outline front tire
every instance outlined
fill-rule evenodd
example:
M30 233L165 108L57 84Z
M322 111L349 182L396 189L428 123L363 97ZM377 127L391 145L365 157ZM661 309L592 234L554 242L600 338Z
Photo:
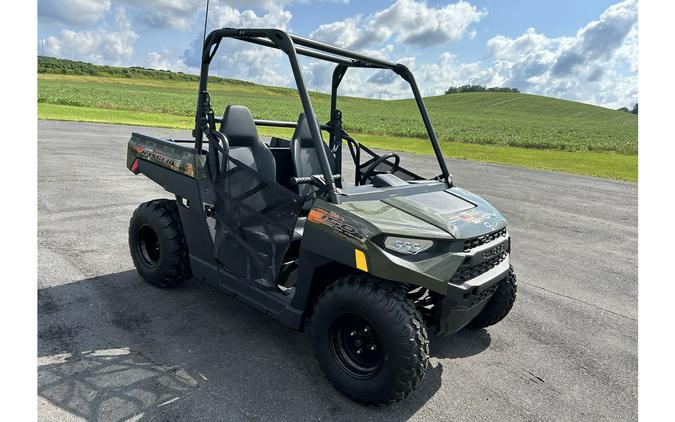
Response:
M468 325L471 328L484 328L496 324L506 317L511 310L515 302L517 290L516 276L511 266L506 278L500 281L497 289L484 308Z
M159 199L140 204L135 211L130 221L129 232L129 243L132 259L138 272L146 282L161 287L174 287L192 277L189 261L188 251L178 211L176 200Z
M410 394L423 379L428 364L429 354L428 337L422 317L407 297L405 288L397 284L366 275L350 275L339 279L324 290L317 300L312 321L312 339L316 355L321 367L329 381L344 395L358 402L366 404L389 404L401 400Z

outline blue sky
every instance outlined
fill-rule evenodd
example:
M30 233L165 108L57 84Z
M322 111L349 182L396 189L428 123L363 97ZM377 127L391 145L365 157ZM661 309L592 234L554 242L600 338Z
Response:
M411 0L386 1L330 0L211 0L209 27L279 27L295 33L407 64L412 69L424 94L440 95L447 87L469 83L514 87L524 92L569 99L614 108L632 105L637 99L637 4L635 0L617 1L592 0L541 1L527 0L481 0L452 2ZM203 25L205 0L38 0L38 33L45 55L123 66L133 65L197 73L197 60ZM222 47L211 73L273 85L292 86L292 80L282 56L260 48L232 42ZM366 71L350 73L341 86L341 94L385 98L402 98L410 95L408 87L398 79ZM328 90L331 67L308 59L302 62L306 81L311 89Z

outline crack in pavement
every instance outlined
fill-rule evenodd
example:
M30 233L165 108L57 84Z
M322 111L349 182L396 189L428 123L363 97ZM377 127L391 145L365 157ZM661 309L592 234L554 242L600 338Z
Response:
M632 321L637 322L637 319L608 309L604 308L583 300L561 293L551 290L541 286L536 285L531 283L519 281L518 284L528 285L558 296L566 298L592 307L599 310L627 319Z

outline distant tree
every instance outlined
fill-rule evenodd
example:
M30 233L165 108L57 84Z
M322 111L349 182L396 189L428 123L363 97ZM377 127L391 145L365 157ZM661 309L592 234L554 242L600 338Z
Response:
M516 88L500 87L493 87L487 88L481 85L475 85L467 84L458 87L450 86L445 92L445 94L451 94L471 92L508 92L517 93L521 92Z
M632 114L638 115L638 103L635 103L631 111Z
M629 113L632 111L628 109L628 108L624 106L625 107L618 108L617 111L620 111Z

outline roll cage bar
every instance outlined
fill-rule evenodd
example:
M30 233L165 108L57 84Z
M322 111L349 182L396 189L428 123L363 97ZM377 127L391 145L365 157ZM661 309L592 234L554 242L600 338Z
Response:
M337 64L332 75L330 122L325 125L319 125L316 119L308 118L307 120L331 202L338 203L337 191L327 156L323 147L320 132L322 128L330 132L330 147L333 151L340 152L343 138L353 141L341 127L341 114L337 108L337 90L347 70L353 67L391 70L400 76L410 84L441 171L439 179L448 181L449 173L422 97L413 75L405 65L370 57L344 49L288 33L278 29L245 29L223 28L212 31L204 40L202 55L195 127L192 134L195 138L195 149L201 153L204 136L216 131L215 123L221 119L215 117L210 105L210 98L207 90L209 66L223 38L232 38L251 43L281 50L288 56L305 115L310 117L315 115L303 78L298 59L298 54ZM257 126L295 127L297 123L266 120L254 120Z

